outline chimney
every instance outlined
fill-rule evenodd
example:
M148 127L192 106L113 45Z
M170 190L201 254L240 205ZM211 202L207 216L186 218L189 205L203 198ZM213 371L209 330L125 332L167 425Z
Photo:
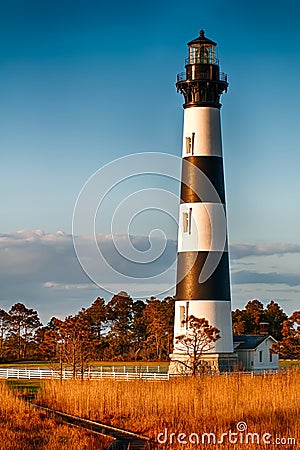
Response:
M269 335L269 331L270 325L268 322L262 322L260 323L259 324L259 335L264 336L265 336Z

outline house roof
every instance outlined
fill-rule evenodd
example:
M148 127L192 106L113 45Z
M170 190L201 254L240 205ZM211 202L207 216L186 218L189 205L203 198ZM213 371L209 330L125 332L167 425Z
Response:
M233 341L235 345L235 349L240 350L244 349L245 350L255 349L263 342L270 337L275 343L276 341L272 336L268 335L234 335L233 337Z

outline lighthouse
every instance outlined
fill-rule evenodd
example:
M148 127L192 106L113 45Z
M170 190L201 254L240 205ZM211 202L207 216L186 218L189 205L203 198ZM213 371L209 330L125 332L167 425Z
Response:
M221 336L203 356L203 364L208 365L217 371L231 370L237 360L233 350L229 261L227 239L224 178L220 114L220 97L228 88L227 75L221 72L216 54L216 43L206 37L204 31L200 30L200 36L188 43L188 57L185 62L185 72L177 75L176 89L184 96L184 117L182 155L181 193L179 213L178 249L174 328L174 348L169 369L170 373L179 373L183 366L180 362L186 360L188 356L176 341L176 337L188 333L188 317L193 316L207 319L210 325L218 328Z

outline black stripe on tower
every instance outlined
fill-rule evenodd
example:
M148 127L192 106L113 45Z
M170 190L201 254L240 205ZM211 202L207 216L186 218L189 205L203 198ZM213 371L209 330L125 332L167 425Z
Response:
M223 252L219 263L216 269L209 279L206 282L199 284L199 277L209 252L207 251L194 252L188 251L190 252L178 252L177 277L176 296L175 298L179 300L217 300L230 301L230 290L229 263L228 252Z
M214 156L191 156L183 158L182 163L181 192L181 203L189 203L204 202L221 203L225 204L225 194L223 168L223 161L222 157ZM206 176L205 178L202 174L203 172ZM206 178L210 180L210 184ZM213 190L211 184L212 184L214 188Z

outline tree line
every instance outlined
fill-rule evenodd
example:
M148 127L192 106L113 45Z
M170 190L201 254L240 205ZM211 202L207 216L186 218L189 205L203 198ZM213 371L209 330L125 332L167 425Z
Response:
M8 312L0 308L0 361L42 360L59 363L61 367L66 366L72 367L74 372L85 368L92 360L123 361L167 361L172 350L173 340L174 297L167 297L162 300L152 297L145 301L132 299L127 293L122 291L112 297L108 304L99 296L90 307L81 309L78 313L63 320L53 317L46 326L41 323L37 311L27 308L23 303L15 303ZM276 349L282 358L296 359L300 357L300 311L296 311L289 318L277 303L271 301L265 308L259 300L248 301L246 308L234 310L232 314L234 334L258 334L260 322L268 322L270 326L270 333L278 342Z
M153 297L145 301L132 299L126 292L120 292L112 297L107 304L103 298L98 297L89 308L83 308L76 315L66 317L63 321L53 316L47 325L43 325L40 320L37 311L27 308L23 303L15 303L7 313L4 309L0 309L0 361L38 360L53 361L76 368L85 366L92 360L124 361L128 360L163 361L167 360L172 349L174 308L174 300L171 296L160 300Z
M277 302L270 301L264 309L264 305L259 300L255 299L256 300L249 301L244 310L237 309L232 313L233 329L233 333L237 335L250 334L259 334L260 327L260 323L265 322L269 324L269 334L273 336L277 341L277 344L273 346L273 350L279 354L280 358L285 359L300 359L300 311L295 311L289 318Z

